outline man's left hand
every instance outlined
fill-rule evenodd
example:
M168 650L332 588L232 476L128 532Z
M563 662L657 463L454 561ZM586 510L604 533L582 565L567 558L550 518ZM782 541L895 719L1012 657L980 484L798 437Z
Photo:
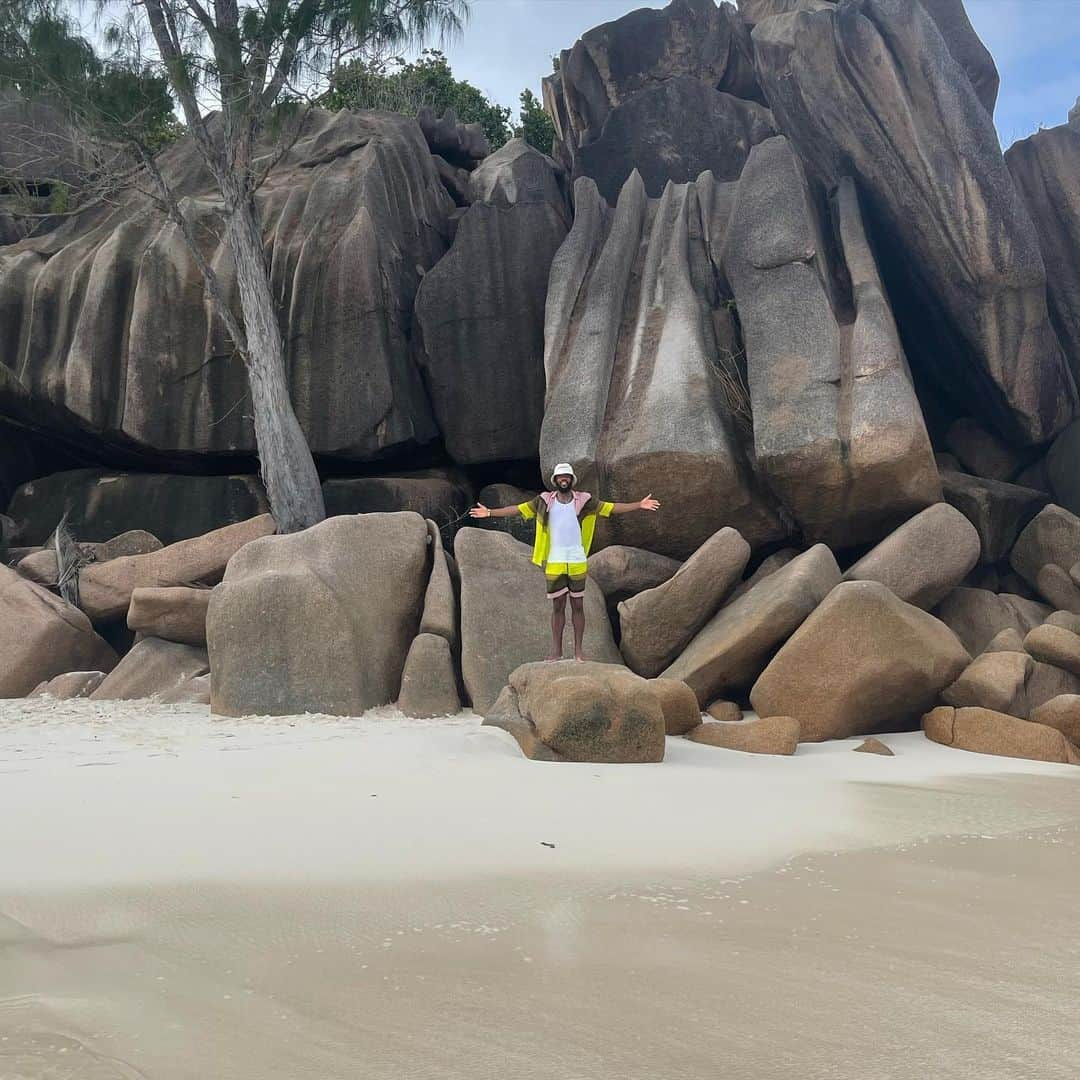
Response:
M657 511L660 507L659 501L654 498L649 494L639 502L638 506L640 510L651 511Z

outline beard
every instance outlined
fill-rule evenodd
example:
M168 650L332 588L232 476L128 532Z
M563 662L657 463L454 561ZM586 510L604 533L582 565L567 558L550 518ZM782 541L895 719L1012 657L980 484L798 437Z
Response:
M567 478L567 479L559 478L561 479L556 480L556 489L561 492L569 492L572 488L573 481Z

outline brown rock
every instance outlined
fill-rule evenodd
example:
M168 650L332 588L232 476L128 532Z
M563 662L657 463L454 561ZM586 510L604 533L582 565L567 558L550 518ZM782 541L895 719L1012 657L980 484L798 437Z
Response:
M782 755L791 755L795 753L800 739L800 724L795 718L784 716L774 716L730 723L712 722L703 723L689 732L686 737L692 741L727 749L751 753Z
M1050 497L1044 492L1014 483L1005 483L943 468L941 475L944 499L963 514L977 530L981 547L981 564L996 565L1007 557L1020 532L1047 503Z
M654 677L670 665L699 630L717 611L730 591L740 579L750 556L750 546L735 529L725 527L717 532L690 557L668 581L622 602L618 607L621 631L620 649L628 666L641 676Z
M624 545L611 545L588 557L589 575L601 589L609 606L614 607L633 596L661 585L672 577L682 564L679 560L643 549Z
M1056 564L1050 562L1039 570L1036 579L1036 587L1040 595L1053 605L1059 609L1080 614L1080 588L1074 583L1070 574Z
M406 716L423 718L453 715L460 711L461 705L457 687L457 677L450 644L445 637L431 633L420 633L414 640L407 655L402 676L398 707Z
M737 703L727 700L718 700L711 703L706 711L711 718L719 722L737 722L743 720L743 710Z
M114 558L130 555L146 554L160 549L162 545L158 539L144 530L131 530L103 543L88 543L79 545L92 556L94 562L102 563ZM55 586L57 579L56 552L50 548L45 548L18 561L18 570L32 580L47 586Z
M206 615L213 589L185 586L154 588L141 587L133 590L127 616L127 628L143 635L180 643L202 646L206 646Z
M432 553L432 567L424 599L420 627L420 634L435 634L444 638L455 651L459 644L457 597L440 531L436 523L429 519L426 524Z
M216 582L220 580L231 557L248 542L275 533L276 525L268 514L236 523L195 538L181 541L148 554L121 557L87 567L80 575L80 605L93 621L107 621L125 616L134 590L141 587L162 587Z
M955 682L941 692L941 701L955 707L978 707L1024 717L1027 712L1025 685L1033 667L1033 661L1026 652L987 651L976 657Z
M82 611L6 566L0 565L0 698L23 697L54 676L74 671L111 671L118 659L112 648L94 632L89 620Z
M761 580L778 570L799 556L800 552L797 548L784 548L766 557L754 571L734 588L727 602L730 603L737 599Z
M945 503L938 503L918 513L889 535L845 573L844 581L875 581L883 584L902 600L929 611L962 582L980 559L980 539L975 527L960 511Z
M996 594L982 589L959 587L949 594L933 613L958 636L966 649L973 656L982 652L991 641L1004 630L1012 629L1023 635L1035 626L1040 625L1048 612L1037 604L1030 608L1030 602L1019 603L1022 598Z
M895 756L893 751L885 744L876 738L870 737L858 746L853 748L854 752L866 753L884 756Z
M927 738L944 745L974 752L1058 763L1080 764L1080 753L1061 732L1050 727L985 709L941 706L923 716L922 726Z
M543 573L531 561L531 549L501 532L464 528L456 536L455 551L461 576L461 659L464 688L476 711L487 714L514 669L551 653L550 603L547 599ZM588 659L621 665L602 595L596 583L589 581L586 588L584 653ZM570 617L567 613L566 641L570 641Z
M1050 700L1063 695L1080 694L1080 678L1057 666L1035 660L1025 686L1025 697L1029 716L1034 711Z
M407 652L416 634L431 567L427 526L421 516L406 512L335 517L296 534L263 538L245 547L231 560L223 582L214 590L207 616L207 637L212 666L212 710L220 715L283 715L310 711L352 716L397 699Z
M1080 678L1080 635L1059 626L1045 624L1032 630L1024 640L1025 650L1035 659L1062 669Z
M1029 720L1059 730L1075 745L1080 745L1080 694L1062 694L1050 699L1031 712Z
M1080 615L1069 611L1060 610L1054 612L1046 618L1045 625L1048 625L1063 628L1075 634L1080 635Z
M518 738L525 752L536 751L535 739L556 755L555 760L624 763L663 761L665 745L665 715L657 695L650 691L650 683L620 665L565 661L558 663L527 663L510 674L509 695L500 698L501 705L484 719L486 724L504 727L517 737L524 727L525 739Z
M832 554L825 545L817 545L780 569L760 581L737 600L722 608L690 643L682 654L664 673L666 677L682 679L689 685L703 706L730 692L747 689L765 667L776 650L797 628L840 580L840 571Z
M971 661L956 635L931 615L900 600L878 582L846 582L836 587L779 651L752 688L749 700L760 716L789 715L799 720L804 742L910 728Z
M701 723L701 711L695 695L686 684L678 680L658 678L648 681L653 693L660 703L664 715L666 735L684 735L691 729Z
M59 700L67 700L88 697L99 686L106 676L104 672L96 671L66 672L43 682L30 693L29 697L47 696Z
M93 700L130 700L154 697L176 690L193 677L208 674L210 666L205 648L150 637L146 637L136 643L129 652L89 697Z
M982 654L986 654L998 652L1013 653L1023 653L1023 635L1013 628L1007 628L994 636L986 647L982 650Z
M1011 565L1030 585L1037 586L1039 571L1048 564L1054 564L1067 571L1077 562L1077 553L1080 549L1080 518L1059 506L1051 503L1039 513L1022 532L1013 548L1010 558Z
M155 695L156 700L162 704L195 704L209 706L211 699L211 674L207 673L191 676L181 681L173 687Z
M967 471L979 477L1008 483L1033 459L1032 451L1022 451L1012 446L971 418L963 418L953 422L945 436L946 447L961 461Z

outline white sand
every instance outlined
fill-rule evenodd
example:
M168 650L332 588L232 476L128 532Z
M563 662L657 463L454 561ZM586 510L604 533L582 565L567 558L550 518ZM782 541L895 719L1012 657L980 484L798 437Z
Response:
M363 718L212 719L203 708L114 703L22 701L0 703L0 1079L201 1080L430 1080L712 1080L717 1076L813 1080L1009 1080L1074 1076L1074 1010L1080 982L1074 911L1080 884L1080 770L949 751L915 733L885 737L896 758L851 753L858 740L802 748L791 760L744 755L671 739L663 765L597 766L529 763L506 733L481 727L475 716L417 723L386 709Z

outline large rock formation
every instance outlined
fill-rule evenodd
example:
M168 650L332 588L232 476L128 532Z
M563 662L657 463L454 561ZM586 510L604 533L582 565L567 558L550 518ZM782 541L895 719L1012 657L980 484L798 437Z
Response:
M417 122L388 113L312 111L299 135L257 193L273 290L281 312L290 385L295 409L314 452L360 459L434 439L437 434L410 350L411 307L421 276L445 251L452 203L441 183ZM87 429L106 442L158 453L249 454L256 448L243 366L207 305L201 276L185 243L149 197L133 191L119 203L96 202L48 234L0 249L0 362L10 370L0 385L0 406L40 425L60 426L83 441ZM221 202L191 140L181 140L161 155L160 167L188 211L196 232L207 237L206 255L232 296L236 293L235 272L220 235Z
M940 497L940 486L929 440L895 324L863 226L856 189L851 179L841 178L829 220L822 220L819 203L786 139L776 137L754 148L739 182L723 246L723 266L733 290L743 332L756 459L761 471L808 538L841 547L875 538ZM832 228L838 233L840 265L830 265Z
M707 169L726 179L736 178L750 146L773 133L769 111L761 106L747 27L728 4L719 7L711 0L675 0L662 10L641 9L587 31L572 48L561 53L558 73L544 80L544 101L556 127L555 155L575 177L592 176L604 197L613 202L626 179L635 168L642 172L649 195L660 196L666 181L685 182Z
M544 402L544 312L550 264L571 225L561 168L517 138L489 157L471 179L477 198L460 219L451 249L425 277L417 294L415 312L420 337L418 358L447 451L457 463L468 464L536 457Z
M331 518L300 533L262 539L247 545L231 559L223 581L214 591L207 617L207 639L212 671L212 710L220 715L279 715L309 711L352 716L397 699L407 652L417 632L430 569L429 536L424 520L412 512Z
M576 182L574 227L552 263L547 306L545 362L548 392L539 451L544 470L563 460L573 463L584 488L617 500L640 498L653 490L664 495L661 514L629 515L610 524L610 540L685 558L723 525L736 527L752 546L782 537L786 528L754 475L726 388L738 374L729 363L737 344L730 311L720 293L709 257L726 221L716 183L708 173L692 184L668 186L659 200L649 200L639 175L630 176L612 213L588 178Z
M1046 308L1046 276L1035 229L1004 164L992 120L934 22L921 5L905 0L850 0L834 8L796 12L765 19L753 31L757 71L780 130L789 137L810 169L831 188L852 174L864 199L879 251L886 253L885 274L918 374L945 395L970 405L1014 442L1037 443L1049 439L1076 415L1077 392Z

